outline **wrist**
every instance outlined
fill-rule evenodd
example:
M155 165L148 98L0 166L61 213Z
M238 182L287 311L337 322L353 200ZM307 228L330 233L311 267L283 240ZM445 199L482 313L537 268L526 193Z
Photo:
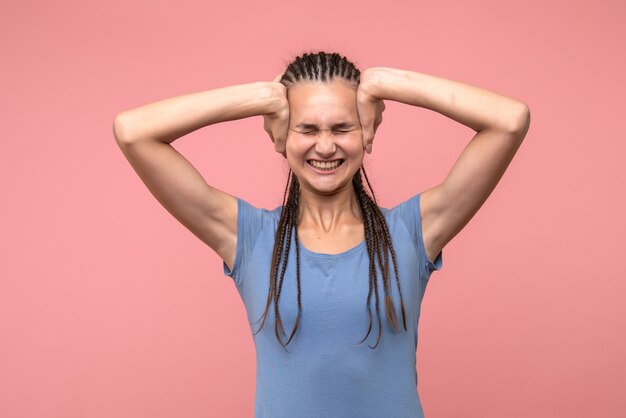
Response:
M286 87L282 84L278 82L266 82L264 85L264 109L263 114L271 114L275 113L279 111L288 105L286 94Z
M363 71L361 75L361 82L359 88L368 94L378 99L385 99L383 90L385 83L385 81L389 75L389 70L385 67L370 67Z

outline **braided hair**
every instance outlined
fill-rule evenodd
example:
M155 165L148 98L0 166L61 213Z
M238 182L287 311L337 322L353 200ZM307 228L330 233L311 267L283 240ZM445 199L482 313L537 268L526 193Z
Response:
M270 281L267 301L261 324L255 335L261 330L267 317L270 305L273 301L275 316L275 336L285 350L297 330L302 311L300 277L300 254L297 224L299 208L300 184L297 177L289 170L287 183L283 197L282 211L275 236L275 240L270 268ZM374 292L379 333L374 347L367 345L372 349L376 348L381 338L382 323L380 318L378 280L375 263L376 259L381 267L384 290L384 298L386 317L395 330L399 330L398 320L394 303L390 295L391 287L389 276L389 252L391 254L400 300L403 326L406 332L405 311L399 279L396 257L390 234L383 214L377 204L375 196L364 168L362 165L352 179L352 183L363 217L366 245L369 258L369 289L366 305L369 317L369 324L366 335L359 343L363 343L370 334L372 327L371 299ZM304 53L289 64L280 81L287 87L301 81L315 80L327 83L335 77L341 77L357 85L360 81L360 72L355 65L337 53ZM278 305L291 246L292 232L295 236L298 313L291 334L285 344L279 333L286 336L280 316ZM370 193L364 187L361 173L365 177ZM284 259L282 256L284 247Z

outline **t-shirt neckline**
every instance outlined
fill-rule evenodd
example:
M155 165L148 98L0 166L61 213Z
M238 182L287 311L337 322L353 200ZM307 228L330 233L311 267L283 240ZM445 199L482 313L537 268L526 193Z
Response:
M366 247L366 242L365 237L360 243L353 247L347 250L340 253L335 254L321 253L312 251L308 249L299 241L299 246L302 252L305 256L317 258L319 259L334 260L348 256L358 252L362 249ZM283 208L282 206L277 206L272 212L274 215L276 223L277 224L280 217L281 212ZM291 242L295 244L295 240Z
M344 257L352 254L358 251L365 246L365 239L360 242L360 243L353 247L340 253L332 254L315 252L308 249L299 241L301 251L309 256L326 259L335 259Z

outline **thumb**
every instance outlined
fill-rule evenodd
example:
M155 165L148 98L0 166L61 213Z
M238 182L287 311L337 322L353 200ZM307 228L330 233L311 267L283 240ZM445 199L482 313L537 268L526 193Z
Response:
M364 150L369 154L371 154L374 137L374 132L371 127L367 126L369 127L363 127L363 142Z

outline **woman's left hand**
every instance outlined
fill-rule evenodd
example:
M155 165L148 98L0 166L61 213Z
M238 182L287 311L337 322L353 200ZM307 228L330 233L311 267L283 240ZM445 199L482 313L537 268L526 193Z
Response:
M383 119L382 114L385 109L384 101L380 98L374 95L376 77L373 69L367 69L361 73L360 83L357 90L357 109L363 134L363 145L366 152L371 155L374 137L377 129Z

